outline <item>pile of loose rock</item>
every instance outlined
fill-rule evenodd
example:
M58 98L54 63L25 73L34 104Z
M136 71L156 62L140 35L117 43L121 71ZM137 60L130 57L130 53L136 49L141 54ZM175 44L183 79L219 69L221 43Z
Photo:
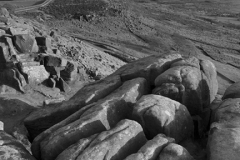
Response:
M10 15L5 8L1 8L0 17L0 74L0 85L2 89L1 92L4 93L6 86L11 87L23 93L24 93L27 85L34 86L40 84L44 84L51 88L58 88L64 92L69 92L71 89L70 85L74 83L80 79L85 82L91 81L91 78L95 79L107 76L126 63L82 42L66 37L59 35L56 31L52 31L49 33L48 29L36 22L32 21L27 21L26 19L15 17L14 15Z
M53 39L49 36L34 36L28 28L16 26L16 24L9 14L4 14L3 10L1 16L12 22L1 21L0 28L0 54L1 58L0 63L1 84L10 86L24 93L24 86L28 84L38 84L44 81L48 81L49 87L59 87L63 91L68 91L70 86L65 82L71 82L77 79L77 64L58 55L53 53L51 41ZM6 12L6 10L2 9Z

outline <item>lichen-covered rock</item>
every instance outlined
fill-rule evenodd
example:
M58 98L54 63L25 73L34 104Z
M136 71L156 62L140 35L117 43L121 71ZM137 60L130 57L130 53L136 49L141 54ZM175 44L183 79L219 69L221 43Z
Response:
M229 98L240 98L240 82L237 82L235 83L226 89L226 90L222 98L223 100Z
M166 137L166 136L162 134L158 134L158 135L153 138L153 139L148 141L145 145L140 148L138 152L129 156L125 159L123 160L156 160L156 159L159 155L163 148L167 146L169 143L173 143L175 140L172 138Z
M215 67L210 61L200 60L194 57L189 58L180 60L172 64L170 69L159 75L155 80L155 86L157 86L153 91L154 94L162 95L168 97L181 103L185 105L188 109L191 115L196 115L201 114L204 108L209 107L210 103L214 100L217 93L218 84L216 78L217 76Z
M137 122L129 120L122 120L113 128L108 131L103 132L97 135L92 136L91 138L87 138L84 142L81 140L77 143L71 146L59 155L56 160L63 160L67 159L76 160L74 159L83 160L118 160L126 158L129 155L137 151L147 141L141 127ZM68 154L71 158L69 159ZM84 144L89 143L86 145Z
M147 136L153 137L160 133L162 133L169 137L173 138L178 142L187 138L190 137L193 132L193 123L190 115L186 107L178 102L170 99L169 98L158 95L146 95L141 98L136 104L133 109L132 118L136 120L142 125L145 132Z
M23 145L16 140L11 136L5 132L4 131L0 131L0 154L0 159L3 160L36 160L24 147Z
M149 83L149 84L153 85L156 77L168 69L169 69L171 64L178 59L182 58L180 54L169 54L171 55L157 56L152 56L135 61L124 66L118 69L113 75L120 75L123 81L124 81L139 77L144 77Z
M167 145L162 151L159 156L157 160L194 160L194 159L185 148L179 145L174 143L171 143Z
M149 88L148 88L146 80L143 78L139 78L128 81L126 81L123 85L103 99L99 101L93 106L88 109L83 113L79 119L57 130L40 142L41 154L43 160L50 160L56 158L61 152L74 143L79 139L84 138L103 131L108 130L113 127L121 120L129 117L130 112L131 114L133 104L143 95L148 93Z
M122 84L119 76L114 76L116 77L111 77L92 83L89 84L85 86L81 89L68 101L64 102L61 104L53 107L42 109L40 109L32 113L26 118L24 123L28 130L33 140L39 133L40 133L45 130L57 123L61 121L80 109L85 106L102 98L103 98L112 92L116 89Z
M15 35L14 38L14 44L17 49L20 53L27 53L38 52L38 48L35 38L28 34L23 34L25 35Z

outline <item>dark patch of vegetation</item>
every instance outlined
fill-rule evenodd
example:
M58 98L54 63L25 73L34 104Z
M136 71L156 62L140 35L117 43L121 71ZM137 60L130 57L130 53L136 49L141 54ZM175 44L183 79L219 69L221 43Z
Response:
M107 9L108 5L107 1L101 0L67 0L69 1L63 0L57 0L47 6L48 7L43 8L44 11L48 14L55 16L55 18L60 19L79 18L80 16L93 15L98 14L105 11Z

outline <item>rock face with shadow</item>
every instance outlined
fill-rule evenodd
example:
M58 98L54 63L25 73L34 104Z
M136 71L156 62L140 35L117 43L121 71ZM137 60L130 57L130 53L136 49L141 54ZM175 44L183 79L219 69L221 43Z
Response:
M138 101L134 107L132 115L132 118L138 122L142 125L147 136L151 138L155 137L157 134L162 133L169 137L175 138L176 142L179 142L191 136L193 132L193 123L190 115L186 107L183 105L177 102L166 97L165 97L158 95L145 95L147 96L142 96L142 98Z
M69 159L76 160L74 159L83 160L97 160L95 159L102 160L117 160L126 158L129 154L137 152L138 149L145 144L147 140L140 125L137 122L129 120L123 120L116 124L116 126L109 130L85 139L81 139L76 143L71 146L62 152L55 160L64 160Z
M191 115L196 115L201 114L204 108L208 108L211 102L214 100L217 93L218 86L216 69L212 62L205 60L200 60L194 57L189 58L180 60L172 64L170 68L163 73L158 76L155 80L155 84L156 88L153 91L153 93L168 97L181 103L185 105L188 109Z

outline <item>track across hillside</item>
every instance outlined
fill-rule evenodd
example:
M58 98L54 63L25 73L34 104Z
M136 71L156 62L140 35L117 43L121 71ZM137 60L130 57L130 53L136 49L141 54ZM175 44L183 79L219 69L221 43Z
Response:
M26 11L38 9L38 8L46 6L51 2L54 0L47 0L42 3L37 5L27 7L17 8L15 11L15 13L23 12Z

